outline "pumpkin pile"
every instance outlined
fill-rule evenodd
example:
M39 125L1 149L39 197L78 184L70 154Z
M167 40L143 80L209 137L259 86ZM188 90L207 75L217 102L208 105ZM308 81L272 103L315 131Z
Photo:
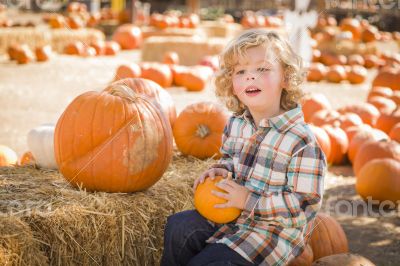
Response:
M47 61L52 57L53 53L51 46L49 45L40 46L36 47L35 51L33 52L31 48L26 44L15 44L8 47L8 55L10 60L14 60L19 64L26 64L31 62L35 60L35 58L37 62L42 62Z
M197 14L191 13L193 14L181 14L178 12L168 12L164 14L154 13L150 16L150 18L149 25L155 27L159 29L174 28L196 28L199 26L200 22L200 18Z
M243 27L246 28L262 28L260 27L275 28L282 27L283 25L283 21L281 17L277 16L266 16L255 13L252 11L245 11L242 17L240 22Z
M214 72L218 67L218 61L216 57L208 56L202 59L198 65L192 66L187 66L179 65L179 57L177 53L173 52L167 52L164 56L163 62L142 62L138 64L134 63L126 64L122 65L117 68L114 80L117 80L127 78L137 78L139 77L151 80L157 83L164 88L168 88L174 85L184 87L189 91L199 91L204 90Z
M344 106L336 110L332 109L328 100L324 95L320 94L309 95L303 99L303 111L306 122L310 123L310 127L327 158L329 164L343 164L350 162L357 178L356 189L359 195L366 200L369 196L380 201L389 200L394 203L400 200L400 133L400 111L397 92L387 87L372 87L366 103L355 104Z
M114 41L107 41L97 40L87 44L80 41L76 41L68 43L64 48L64 54L68 55L72 55L84 57L95 56L101 56L103 55L108 56L112 56L117 54L121 49L120 45Z

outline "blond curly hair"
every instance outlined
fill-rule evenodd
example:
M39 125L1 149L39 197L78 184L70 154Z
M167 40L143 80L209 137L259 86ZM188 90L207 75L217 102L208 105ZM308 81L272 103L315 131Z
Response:
M262 45L267 45L275 50L277 58L281 64L287 86L282 91L280 105L283 110L289 110L295 108L302 98L303 93L299 86L304 81L305 73L301 57L294 52L288 42L275 32L259 29L253 29L245 32L230 42L219 57L220 61L220 70L216 73L215 78L216 91L215 92L217 97L224 102L228 109L236 113L242 113L246 108L233 93L232 77L234 69L249 48L256 47Z

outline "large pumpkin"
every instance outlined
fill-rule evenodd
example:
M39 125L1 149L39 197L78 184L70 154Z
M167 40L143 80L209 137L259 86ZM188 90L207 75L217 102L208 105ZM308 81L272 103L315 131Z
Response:
M318 143L324 153L327 159L328 158L329 158L331 150L331 142L329 136L324 129L321 128L316 126L310 125L309 126L315 136Z
M354 104L348 105L338 109L338 112L343 114L348 112L355 113L362 119L364 123L369 125L373 127L374 126L375 126L377 120L380 114L377 108L371 104L367 103L358 103Z
M206 178L204 182L198 185L194 194L194 203L195 207L200 214L204 217L214 222L219 223L227 223L232 221L236 219L241 214L241 210L233 207L220 209L213 207L217 204L221 204L226 202L226 200L216 196L212 194L212 190L220 192L226 192L215 185L219 182L224 178L222 176L218 176L213 180L209 179L211 178Z
M356 177L360 171L365 164L370 161L374 159L383 158L391 158L400 161L400 144L395 141L389 141L385 139L378 141L369 141L364 143L360 148L355 158L353 165L353 169Z
M0 145L0 167L4 166L8 166L15 165L17 162L18 158L16 153L10 148L6 146L2 145Z
M341 226L335 219L328 215L323 213L318 213L313 225L314 229L313 230L310 238L309 243L312 249L314 256L314 260L327 256L342 253L348 252L348 243L347 238Z
M305 96L302 101L302 109L304 116L305 122L309 122L311 118L314 114L316 112L323 109L330 109L331 105L329 101L325 95L320 93L316 93L314 94L310 94Z
M309 266L312 264L313 260L313 254L311 246L307 244L305 247L305 248L301 254L295 258L291 260L288 264L288 266Z
M221 146L223 130L228 118L228 114L219 105L209 102L200 102L188 106L180 113L173 126L173 132L176 144L178 148L183 154L190 155L203 159L214 156L219 159L220 155L219 150Z
M388 135L380 130L374 129L360 128L359 132L354 135L349 145L348 156L350 162L354 163L354 161L360 148L365 142L373 140L377 141L385 139L388 139Z
M377 75L373 81L373 86L381 86L388 87L394 90L400 90L400 68L383 68Z
M329 156L327 157L327 161L332 164L341 164L345 162L346 156L348 149L349 145L346 133L339 127L337 126L324 125L323 128L327 133L330 139L331 145L331 150Z
M161 107L155 101L143 94L137 93L126 85L113 84L106 91L98 92L89 91L74 99L61 116L57 124L55 134L55 152L60 171L73 186L81 186L91 191L122 192L131 192L147 189L159 180L167 168L172 157L172 133L167 119L164 114L160 111Z
M109 91L115 86L124 85L130 88L136 93L143 94L157 101L160 105L162 109L172 125L176 119L177 113L176 115L176 110L175 105L170 94L156 83L150 80L139 78L129 78L125 79L119 80L113 83L107 88L104 90Z
M385 201L386 199L395 203L400 200L400 161L389 158L379 158L371 161L365 164L360 171L357 177L356 182L356 191L361 197L365 199L371 196L373 200Z
M132 24L125 24L118 27L113 36L113 40L117 42L121 47L123 49L134 49L139 48L142 42L142 33L140 28Z

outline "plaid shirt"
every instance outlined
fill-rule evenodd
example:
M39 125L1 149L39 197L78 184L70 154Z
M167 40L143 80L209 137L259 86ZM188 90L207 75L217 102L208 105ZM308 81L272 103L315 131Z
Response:
M232 172L234 180L250 190L251 194L241 215L235 222L221 225L214 235L207 240L208 243L224 243L248 260L258 265L283 265L303 251L307 237L311 229L315 216L321 205L323 189L323 182L326 166L325 156L317 143L313 134L310 129L304 121L301 105L273 118L260 120L258 130L248 109L242 115L233 115L226 126L224 131L221 151L223 155L218 164L214 164L209 168L222 167Z

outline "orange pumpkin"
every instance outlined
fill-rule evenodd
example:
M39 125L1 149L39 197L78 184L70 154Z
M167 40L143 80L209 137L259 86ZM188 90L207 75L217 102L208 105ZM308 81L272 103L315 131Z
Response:
M339 122L340 114L337 112L338 111L325 109L326 110L320 110L316 112L315 113L311 118L309 122L311 124L316 125L314 126L332 125L339 124Z
M189 105L180 113L173 126L173 132L176 144L178 148L183 154L190 155L202 159L214 156L219 159L220 155L219 150L221 146L221 140L225 124L227 123L228 117L227 113L219 105L209 102L201 102Z
M173 84L175 84L177 86L183 86L183 79L184 75L188 72L190 68L186 66L176 65L170 65L170 67L173 77Z
M349 145L346 133L339 127L337 126L326 125L322 127L327 133L330 139L331 145L331 150L329 156L327 160L329 163L337 165L341 164L345 162L346 156L348 149Z
M378 56L372 54L368 54L364 56L364 60L365 62L364 66L369 69L372 68L377 67L382 64L383 64L383 61L378 58Z
M373 141L375 140L365 142L359 149L359 151L356 156L353 165L353 169L356 176L357 176L363 166L369 161L380 158L391 158L400 161L400 144L395 141L389 141L388 139L384 139L379 141Z
M359 65L364 66L365 62L364 58L359 54L353 54L348 57L348 64L351 65Z
M393 90L400 90L400 68L385 68L379 72L373 81L373 86L382 86L391 88Z
M64 49L64 53L70 55L79 55L81 56L85 54L85 47L83 43L79 41L75 41L75 42L70 43L66 45Z
M149 63L145 62L140 64L142 72L142 78L148 79L153 81L157 83L164 88L167 88L172 86L173 78L171 70L169 66L165 64L155 63Z
M18 162L18 165L22 166L29 165L35 165L35 159L32 153L33 152L27 151L21 156Z
M68 17L68 24L70 29L79 29L84 27L85 26L84 23L80 17L76 16L70 16L72 17Z
M325 76L327 71L325 66L321 63L312 63L308 71L307 80L310 81L319 81L323 80Z
M344 114L339 117L340 126L345 132L347 128L355 126L359 126L363 124L363 122L362 120L357 114L348 112Z
M368 103L369 103L375 106L381 114L383 113L388 114L392 113L396 108L397 106L395 102L393 100L379 96L375 96L368 99Z
M400 122L394 125L389 133L389 135L390 139L394 140L400 143Z
M51 28L55 29L60 28L64 28L67 24L67 23L62 15L55 15L57 14L50 16L48 22Z
M347 58L343 55L336 55L326 52L322 52L320 62L327 66L340 65L345 65L347 62Z
M136 93L143 94L150 98L155 100L160 105L162 110L169 120L172 126L177 117L175 105L170 94L156 83L150 80L139 78L126 78L113 82L110 86L105 89L105 91L110 91L114 86L118 86L123 85L128 87Z
M74 186L81 186L86 189L92 191L121 192L132 192L147 189L159 180L167 168L172 157L172 135L171 128L167 119L152 100L143 94L136 93L126 85L110 85L107 91L99 92L90 91L79 96L72 101L63 113L57 123L54 136L55 156L60 171L67 180Z
M352 33L354 41L355 40L360 40L361 38L362 29L360 23L361 22L356 19L352 18L344 18L340 23L340 27L341 31L349 31Z
M348 242L345 233L339 223L332 217L326 214L319 212L316 217L314 223L314 227L309 243L312 249L314 256L314 260L327 256L337 254L348 252Z
M46 46L41 46L36 48L35 52L37 61L42 62L49 60L49 59L52 55L52 49L50 45L44 45Z
M400 109L397 109L397 110L389 114L390 113L382 113L378 119L376 124L376 128L381 130L388 134L394 126L396 124L400 122Z
M345 129L344 130L348 138L349 142L349 144L351 143L352 139L356 133L357 134L360 130L368 130L372 129L371 126L370 126L366 124L362 124L360 125L348 127Z
M20 51L21 47L21 45L17 44L11 44L8 48L7 52L8 52L9 59L11 60L15 60L17 59L18 51Z
M321 51L317 49L313 49L312 56L313 54L312 58L312 62L320 62L321 56Z
M377 108L374 106L368 103L358 103L354 104L348 105L338 109L338 112L343 114L349 112L357 114L362 119L364 123L374 127L378 118L380 114Z
M132 24L125 24L120 26L119 26L112 37L113 41L116 41L120 45L122 49L135 49L140 47L142 43L142 33L140 28Z
M204 182L198 185L194 194L194 203L195 207L200 214L207 219L216 223L222 224L231 222L238 218L241 214L241 210L232 207L220 209L213 207L217 204L222 204L226 202L226 200L216 196L211 192L214 190L220 192L226 192L215 185L217 183L223 180L223 176L218 176L213 180L209 179L211 178L206 178Z
M399 183L400 171L400 161L389 158L379 158L366 163L362 168L357 176L356 181L356 191L362 198L366 199L370 197L374 200L384 201L388 200L395 204L400 200L400 187Z
M196 66L189 68L188 71L183 73L182 76L182 86L183 86L189 91L200 91L204 89L205 89L206 85L213 73L212 69L210 67L204 66Z
M368 141L374 140L377 141L381 140L388 139L388 135L380 130L376 129L367 129L363 128L365 129L360 129L359 132L354 135L349 145L348 157L350 161L350 162L354 163L354 161L361 146Z
M95 48L94 47L88 46L87 48L86 46L84 52L82 56L87 57L97 56L96 55L97 53Z
M328 99L324 94L319 93L315 93L313 94L309 94L302 98L302 109L304 116L305 122L309 122L311 118L314 114L316 112L323 109L330 109L331 105Z
M387 87L375 86L377 87L372 87L372 88L369 93L367 97L367 101L371 98L375 96L379 96L383 97L388 98L390 99L393 95L393 90Z
M358 84L362 83L366 80L368 72L367 72L366 68L360 65L354 65L350 68L352 69L347 73L347 77L348 81L352 84Z
M290 261L287 265L290 266L310 266L312 263L314 258L311 246L307 244L304 249L302 253L298 256Z
M16 61L20 64L26 64L34 60L34 55L32 51L28 45L24 44L25 45L21 45L19 50L17 50L16 55Z
M138 78L142 75L140 66L134 63L130 63L130 64L121 65L117 68L114 80L118 80L128 78Z
M321 128L316 126L310 125L309 126L315 136L318 143L324 153L327 159L330 155L331 147L331 142L329 136L324 129Z
M104 50L104 54L108 56L111 55L116 55L121 49L120 45L116 42L112 41L106 41L105 43Z
M362 33L361 37L362 41L368 43L366 42L371 42L379 40L381 37L381 36L378 29L376 27L372 26L369 26L363 30Z
M0 145L0 167L7 166L11 166L16 164L18 159L17 154L10 148L6 146L2 145Z
M396 103L397 106L400 106L400 91L394 91L392 96L389 98L392 100Z
M175 52L168 52L164 54L163 61L164 64L177 64L175 65L179 64L179 55Z
M340 83L341 81L346 80L347 75L346 72L345 68L341 65L333 65L329 67L326 75L326 79L330 82L336 83Z
M94 48L96 52L96 55L103 55L105 52L105 42L102 40L95 40L97 41L92 41L90 45L90 46Z

